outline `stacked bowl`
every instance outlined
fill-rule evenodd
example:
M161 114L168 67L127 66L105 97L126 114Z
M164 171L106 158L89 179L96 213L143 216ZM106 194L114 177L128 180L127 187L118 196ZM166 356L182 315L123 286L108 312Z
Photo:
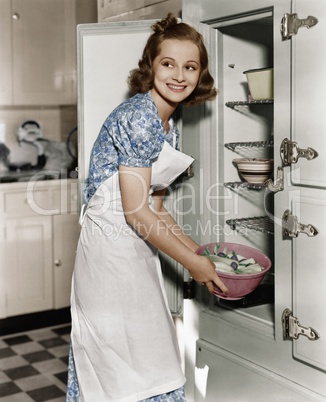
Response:
M265 158L240 158L238 159L234 159L233 162L235 164L242 179L249 183L254 184L263 184L270 176L273 170L273 159Z

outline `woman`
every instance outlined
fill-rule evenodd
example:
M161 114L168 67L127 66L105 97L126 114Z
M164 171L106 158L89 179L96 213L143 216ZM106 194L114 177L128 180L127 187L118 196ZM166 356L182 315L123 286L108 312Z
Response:
M129 78L130 90L136 94L116 108L105 121L92 150L89 174L85 188L87 207L82 220L82 228L78 246L73 280L71 301L72 323L70 365L67 400L94 402L117 401L121 402L154 401L184 401L184 376L182 372L175 330L166 299L158 253L158 248L183 265L194 279L207 287L212 293L214 284L226 292L226 288L215 272L213 263L205 257L196 255L197 244L186 235L163 207L164 190L191 164L192 158L177 151L179 134L171 116L180 103L191 105L215 98L216 92L213 80L208 70L208 59L201 35L187 24L181 23L170 13L165 19L153 25L153 33L149 38L137 69L133 70ZM79 392L79 397L70 398ZM73 379L76 372L78 381Z

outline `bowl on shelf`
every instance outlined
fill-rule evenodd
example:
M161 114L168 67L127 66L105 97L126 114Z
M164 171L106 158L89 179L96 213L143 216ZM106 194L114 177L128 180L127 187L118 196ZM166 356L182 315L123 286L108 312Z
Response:
M246 74L250 95L253 100L262 100L273 99L273 68L263 68L259 69L255 69L244 71L244 74Z
M234 243L221 242L217 243L210 243L202 245L196 250L196 254L201 255L205 255L210 259L210 255L206 255L208 249L214 259L214 249L218 243L219 247L219 250L223 250L227 249L227 253L232 253L232 251L248 259L251 258L255 260L263 269L262 271L253 273L239 274L230 273L226 272L216 271L220 278L228 288L228 293L224 294L217 286L214 286L214 295L222 299L229 300L239 300L256 289L270 269L272 265L271 261L268 256L259 250L245 245Z
M270 176L273 170L273 159L265 158L240 158L232 160L234 164L237 167L239 174L243 180L249 183L256 184L263 184Z

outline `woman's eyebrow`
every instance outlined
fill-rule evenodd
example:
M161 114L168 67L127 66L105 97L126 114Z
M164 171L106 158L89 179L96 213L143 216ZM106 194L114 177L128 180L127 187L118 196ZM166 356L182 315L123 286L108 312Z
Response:
M160 59L162 60L167 59L175 61L175 59L171 57L167 56L164 56Z
M175 59L171 57L167 56L163 56L161 60L161 61L165 59L169 59L170 60L175 61ZM198 65L200 64L195 60L187 60L187 63L192 62L197 64Z

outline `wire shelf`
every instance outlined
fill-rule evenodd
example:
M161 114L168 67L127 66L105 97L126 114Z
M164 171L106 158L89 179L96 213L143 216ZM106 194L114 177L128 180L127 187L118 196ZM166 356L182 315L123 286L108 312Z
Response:
M232 190L244 189L257 190L261 190L266 188L267 187L263 184L250 183L246 182L236 181L238 182L230 182L224 183L224 186Z
M268 140L270 141L261 141L241 142L236 142L226 143L224 146L228 149L233 151L237 148L254 148L252 147L261 148L266 148L273 147L274 145L274 141L272 140Z
M274 223L271 219L266 216L261 216L259 217L254 217L234 219L227 220L226 222L233 230L237 230L239 232L244 232L245 229L248 229L261 232L270 234L274 234Z
M232 101L226 102L226 106L233 109L238 106L249 106L254 105L269 104L273 104L273 99L267 99L265 100L260 100L242 101Z

